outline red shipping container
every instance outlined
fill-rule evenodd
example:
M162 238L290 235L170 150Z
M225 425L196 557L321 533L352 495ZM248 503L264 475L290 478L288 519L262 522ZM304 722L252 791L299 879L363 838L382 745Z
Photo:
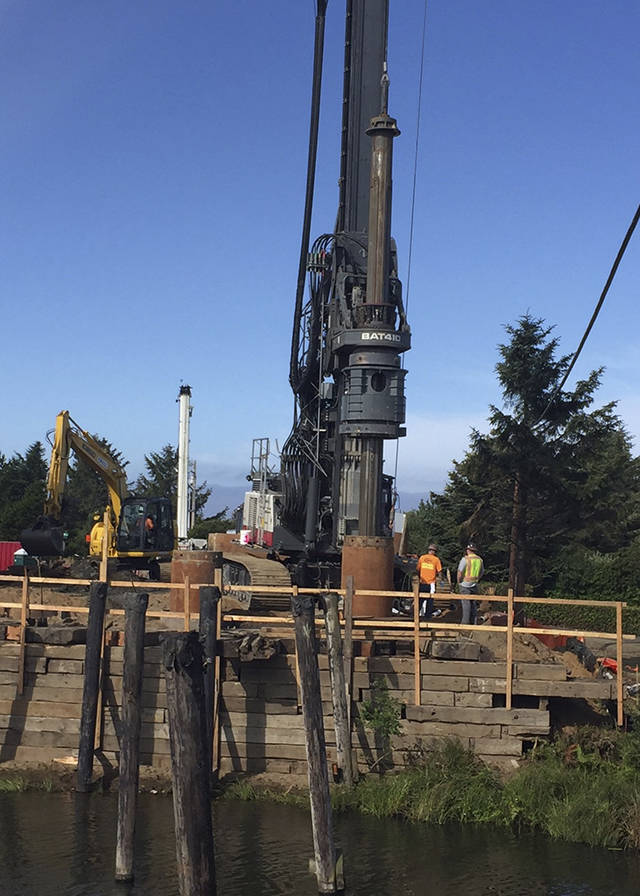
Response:
M12 566L14 562L14 553L22 547L20 542L7 541L1 542L0 540L0 572L4 572Z

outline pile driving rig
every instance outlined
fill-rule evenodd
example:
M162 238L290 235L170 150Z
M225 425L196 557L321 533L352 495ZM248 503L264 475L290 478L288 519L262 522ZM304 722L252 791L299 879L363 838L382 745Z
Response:
M392 534L393 478L383 473L383 443L404 435L405 408L403 355L410 347L410 330L403 305L395 244L391 237L392 140L400 133L388 110L387 40L389 0L347 0L341 155L338 210L335 231L321 235L309 248L320 100L326 0L318 0L317 8L309 156L305 207L295 306L289 377L295 398L294 425L281 451L281 467L277 485L278 519L268 543L293 568L294 580L301 585L336 586L344 576L347 550L366 551L355 567L393 566ZM377 574L362 587L389 587L392 568ZM311 287L305 299L306 276Z

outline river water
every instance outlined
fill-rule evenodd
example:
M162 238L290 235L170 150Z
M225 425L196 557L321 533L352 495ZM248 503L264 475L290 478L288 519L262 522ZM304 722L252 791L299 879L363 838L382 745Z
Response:
M640 860L637 856L549 841L539 836L514 836L500 828L434 827L349 814L335 817L336 837L343 854L349 896L542 896L637 896L640 892ZM47 794L35 793L0 794L0 896L175 896L177 890L171 797L145 794L138 798L135 880L132 885L116 884L113 879L117 806L116 794ZM214 804L214 833L219 896L270 896L274 894L316 895L315 879L307 871L313 848L308 812L272 804L219 801Z

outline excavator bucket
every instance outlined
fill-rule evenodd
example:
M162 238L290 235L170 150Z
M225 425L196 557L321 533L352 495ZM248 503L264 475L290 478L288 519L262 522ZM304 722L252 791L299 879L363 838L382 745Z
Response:
M22 531L20 538L23 547L30 555L39 556L58 556L63 554L64 546L63 527L54 521L46 517L41 517L32 527Z

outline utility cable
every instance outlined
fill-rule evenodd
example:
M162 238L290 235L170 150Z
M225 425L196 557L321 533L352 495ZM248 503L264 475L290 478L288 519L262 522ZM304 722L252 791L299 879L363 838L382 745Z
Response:
M407 286L405 308L405 313L408 317L411 277L411 272L414 230L415 207L420 128L424 72L424 64L426 40L427 0L425 0L424 5L422 32L421 59L418 83L418 95L416 117L416 131L414 151L412 194L410 217L407 275ZM394 484L397 478L400 440L397 436L396 441L394 472ZM402 357L402 365L404 368L404 351Z
M572 358L571 362L561 382L555 389L544 410L534 425L535 427L543 420L556 397L560 393L572 371L602 307L605 299L640 217L640 205L639 205L620 247L598 302L578 347Z

